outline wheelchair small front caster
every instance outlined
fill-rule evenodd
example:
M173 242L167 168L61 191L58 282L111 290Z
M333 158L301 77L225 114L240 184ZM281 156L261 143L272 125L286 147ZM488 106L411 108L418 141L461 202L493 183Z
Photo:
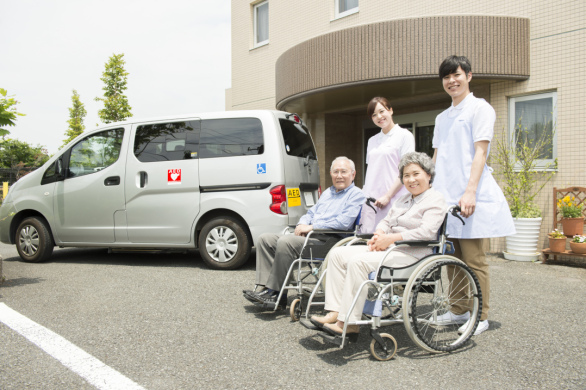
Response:
M290 309L290 314L291 320L295 322L299 320L302 314L301 301L298 297L291 302Z
M381 333L380 337L385 344L384 346L378 341L374 337L372 340L370 346L371 355L376 359L380 361L387 361L393 358L397 350L397 343L394 337L389 334L385 333Z

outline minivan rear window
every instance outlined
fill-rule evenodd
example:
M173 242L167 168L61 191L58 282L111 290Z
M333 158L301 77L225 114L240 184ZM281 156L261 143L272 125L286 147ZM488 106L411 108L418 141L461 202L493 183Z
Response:
M200 147L199 152L200 158L211 158L263 154L264 150L264 143L262 123L258 118L235 118L233 119L219 119L203 120L200 141Z
M285 119L279 119L287 154L291 156L315 159L317 155L308 129L300 123Z

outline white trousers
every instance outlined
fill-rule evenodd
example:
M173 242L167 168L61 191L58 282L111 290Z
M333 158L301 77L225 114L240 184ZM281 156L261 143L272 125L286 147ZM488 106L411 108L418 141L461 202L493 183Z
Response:
M331 252L327 267L325 298L325 310L339 312L338 320L345 322L355 322L361 319L362 313L367 295L369 289L363 288L355 306L350 314L349 311L352 302L362 282L368 279L368 274L375 270L382 258L386 255L388 251L378 252L369 252L366 245L335 248ZM415 263L419 259L394 249L386 258L384 265L400 267Z

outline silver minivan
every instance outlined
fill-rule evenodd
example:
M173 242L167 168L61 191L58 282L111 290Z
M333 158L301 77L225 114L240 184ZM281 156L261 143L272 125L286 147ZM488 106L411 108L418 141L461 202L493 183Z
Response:
M54 156L42 167L17 181L10 189L0 209L0 241L15 245L23 261L36 262L50 258L54 247L86 247L176 249L198 248L202 258L210 267L218 269L234 269L247 262L252 247L263 232L282 232L286 226L295 224L317 200L319 195L319 171L315 148L308 130L297 115L283 111L231 111L112 123L82 134Z

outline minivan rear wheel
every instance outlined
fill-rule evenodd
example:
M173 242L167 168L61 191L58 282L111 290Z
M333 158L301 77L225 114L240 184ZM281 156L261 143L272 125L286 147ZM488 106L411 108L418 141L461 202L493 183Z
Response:
M23 220L17 229L16 236L16 244L17 250L22 260L28 262L40 262L49 258L53 251L53 241L50 233L45 221L37 217L30 217Z
M246 228L238 220L228 217L220 217L212 219L205 224L200 232L198 245L200 254L205 263L211 268L216 269L236 269L243 265L249 258L251 251L251 241Z

